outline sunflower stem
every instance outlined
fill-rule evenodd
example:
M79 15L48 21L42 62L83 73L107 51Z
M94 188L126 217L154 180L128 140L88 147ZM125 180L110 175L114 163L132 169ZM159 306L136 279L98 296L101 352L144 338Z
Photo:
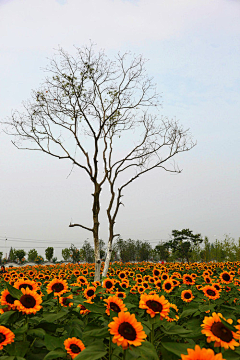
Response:
M123 360L126 360L126 350L123 350Z
M154 323L152 324L151 335L151 342L153 345L154 341Z
M109 341L109 360L113 359L112 358L112 341L111 336L110 334Z

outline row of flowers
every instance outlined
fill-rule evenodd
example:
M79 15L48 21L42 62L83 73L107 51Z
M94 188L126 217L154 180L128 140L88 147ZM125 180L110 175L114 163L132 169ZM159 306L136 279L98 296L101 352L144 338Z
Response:
M26 268L20 271L14 268L2 278L0 329L0 348L3 352L3 358L14 356L28 360L32 360L38 353L38 359L64 359L68 357L74 359L125 359L202 360L239 359L240 322L239 309L239 263L199 264L186 265L182 264L170 264L155 266L147 263L135 264L119 264L111 265L107 278L101 284L93 280L93 265L73 265Z

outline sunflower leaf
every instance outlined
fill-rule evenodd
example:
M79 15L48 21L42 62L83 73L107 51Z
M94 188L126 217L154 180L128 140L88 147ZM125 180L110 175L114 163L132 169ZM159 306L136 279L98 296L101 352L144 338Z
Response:
M14 297L14 298L19 300L23 294L22 291L15 288L8 283L6 281L6 285L9 292L12 297Z
M226 321L222 318L220 318L222 323L226 326L224 327L226 327L230 330L234 332L236 332L237 331L235 327L231 324Z
M187 343L188 344L183 343L169 342L161 342L161 346L162 346L168 351L178 356L179 356L180 359L182 354L187 354L187 349L192 347Z
M75 360L96 360L101 358L105 356L107 352L103 345L100 349L99 345L92 345L87 347L75 357Z
M55 359L60 357L61 358L65 358L66 360L66 351L62 350L63 349L58 349L56 350L50 351L44 358L43 360L48 360Z

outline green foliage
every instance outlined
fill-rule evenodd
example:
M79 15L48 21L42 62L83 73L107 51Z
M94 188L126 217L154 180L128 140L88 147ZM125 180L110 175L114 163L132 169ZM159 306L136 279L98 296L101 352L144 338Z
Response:
M142 241L138 240L136 241L131 239L125 240L118 238L118 239L114 247L115 252L116 250L116 254L123 262L136 261L149 261L153 255L151 246L149 242Z
M16 261L17 259L16 250L11 247L10 249L9 256L10 257L8 257L10 261Z
M38 255L38 253L36 249L31 249L30 251L29 249L28 256L28 261L34 262Z
M36 263L38 264L42 264L44 261L43 257L39 255L38 255L36 259L35 260Z
M169 255L168 245L165 243L159 243L159 244L155 246L154 252L157 256L157 260L161 260L168 261L170 254Z
M53 257L54 250L53 247L47 247L49 248L45 249L45 255L47 260L50 261L51 261L51 260Z
M69 247L70 252L70 256L72 260L73 263L79 262L80 260L80 252L72 243L70 249Z
M66 248L65 248L63 249L62 250L62 256L65 261L69 261L71 257L70 258L71 252L70 254L70 249Z
M26 252L22 249L17 249L19 250L15 250L16 258L20 261L18 262L22 262L23 259L26 254Z
M80 251L81 256L81 260L85 261L89 263L93 263L94 261L94 250L90 243L86 240L85 240L82 247ZM101 242L100 249L100 257L101 255L101 246L102 248L102 252L104 252L103 248L104 244L102 240L99 241Z
M173 255L174 255L182 261L187 260L187 262L189 262L193 249L196 245L201 244L203 241L202 237L201 239L201 234L193 234L192 230L186 229L182 229L184 230L172 230L172 239L165 244L172 250Z

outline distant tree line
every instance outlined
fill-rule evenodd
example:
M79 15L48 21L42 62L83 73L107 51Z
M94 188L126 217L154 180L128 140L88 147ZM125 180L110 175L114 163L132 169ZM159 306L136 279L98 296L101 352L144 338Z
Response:
M207 237L202 238L201 234L195 234L189 229L182 230L173 230L170 240L165 242L160 242L154 247L147 241L129 239L125 240L120 237L114 242L111 261L121 261L125 262L136 261L167 261L172 262L179 261L183 262L236 261L240 261L240 237L238 241L226 235L222 241L216 239L212 244ZM62 249L62 256L65 261L70 261L74 263L81 262L94 263L94 248L86 239L79 250L73 243L69 248ZM29 250L27 255L23 249L15 249L11 248L9 253L8 260L22 263L26 260L25 256L28 255L27 260L36 263L41 263L45 260L38 253L36 249ZM54 256L54 247L48 247L45 250L45 259L54 263L58 260ZM103 240L99 240L100 252L100 257L103 262L106 256L106 245ZM2 259L3 253L0 251L0 262Z

